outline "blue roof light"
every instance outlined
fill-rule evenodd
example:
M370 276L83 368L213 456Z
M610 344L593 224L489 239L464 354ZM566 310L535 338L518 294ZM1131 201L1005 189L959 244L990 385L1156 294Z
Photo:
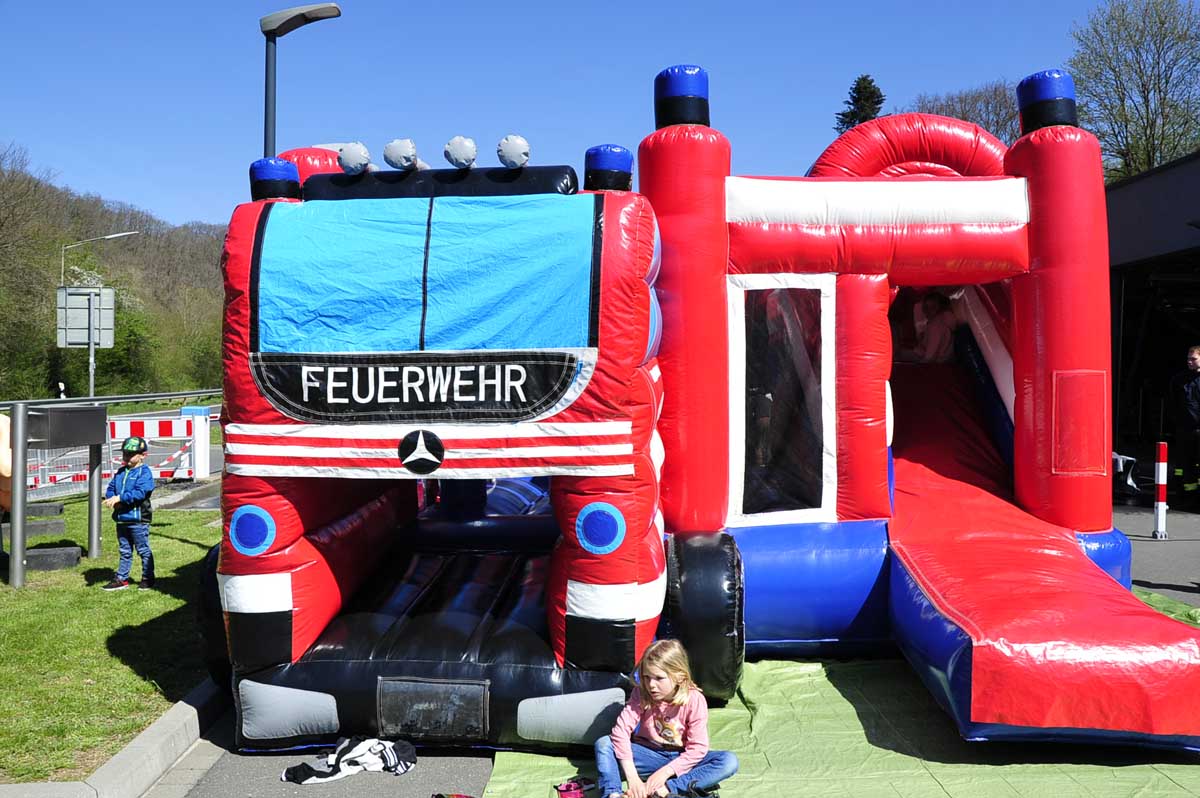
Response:
M1058 69L1049 69L1032 74L1020 81L1016 90L1019 110L1023 110L1035 103L1049 100L1066 99L1074 101L1076 97L1074 83L1070 74L1064 70Z
M263 158L252 162L249 172L251 181L268 180L288 180L299 183L299 172L297 166L290 161L278 158Z
M605 144L592 147L586 151L585 160L585 170L607 170L628 173L632 173L633 165L633 155L631 151L622 146L614 144Z
M707 100L709 96L708 74L703 68L693 65L674 65L663 70L655 77L655 101L671 97L700 97Z

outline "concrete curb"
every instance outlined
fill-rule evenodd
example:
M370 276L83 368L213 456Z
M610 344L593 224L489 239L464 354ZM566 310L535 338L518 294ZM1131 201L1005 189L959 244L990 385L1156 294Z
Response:
M154 497L154 508L159 509L169 509L184 502L193 500L196 493L211 494L219 494L222 475L218 473L207 478L195 481L191 485L174 490L161 497Z
M61 782L0 785L0 798L138 798L155 784L163 775L200 737L203 732L227 710L231 696L221 690L208 678L194 689L83 782Z

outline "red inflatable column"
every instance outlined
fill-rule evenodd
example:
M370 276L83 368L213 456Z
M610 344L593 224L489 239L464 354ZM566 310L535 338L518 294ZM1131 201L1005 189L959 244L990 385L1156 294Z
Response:
M624 191L608 191L604 205L603 271L601 276L600 357L593 382L607 403L620 408L630 422L634 469L631 475L600 477L555 476L551 488L552 508L563 534L551 556L546 593L547 615L551 643L559 664L575 667L629 672L654 637L666 590L665 560L658 506L658 468L662 461L655 428L662 395L661 372L654 358L661 321L652 285L656 234L653 213L644 197ZM632 155L626 149L609 146L588 151L587 187L594 189L609 185L629 185Z
M653 204L662 239L662 269L657 285L663 313L663 336L659 356L666 396L659 427L666 451L661 498L667 527L673 531L715 531L724 527L728 502L729 468L729 408L726 285L729 240L725 204L725 182L730 170L730 145L723 135L708 127L707 76L699 67L673 67L661 73L655 82L657 130L641 143L639 150L640 189Z
M1111 411L1109 290L1105 200L1099 144L1093 135L1073 126L1073 89L1062 91L1063 72L1041 73L1023 81L1019 90L1023 129L1029 132L1016 142L1005 158L1005 172L1028 179L1030 273L1013 278L1015 417L1015 486L1018 503L1040 519L1081 532L1111 529Z
M885 388L892 362L891 337L887 319L890 294L886 275L844 275L837 276L836 314L837 466L838 473L837 520L852 520L889 517L891 513L888 473L888 446L886 430L887 402Z

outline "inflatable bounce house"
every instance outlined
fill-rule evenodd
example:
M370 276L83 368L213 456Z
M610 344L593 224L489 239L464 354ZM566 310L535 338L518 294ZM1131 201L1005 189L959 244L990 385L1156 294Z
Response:
M639 147L640 193L632 193L632 153L614 145L590 149L582 192L572 168L527 166L512 137L501 142L502 168L471 168L473 142L451 141L452 169L424 169L409 141L388 145L394 171L373 169L361 148L295 150L252 166L252 200L234 211L225 246L224 537L215 566L242 749L297 747L341 735L402 736L417 742L530 747L588 743L608 729L639 654L656 635L683 639L710 700L735 694L744 658L843 655L897 645L968 740L1104 741L1200 749L1200 632L1153 611L1130 593L1130 544L1112 525L1108 276L1100 146L1076 121L1071 77L1055 70L1030 76L1018 88L1023 136L1009 148L972 123L910 113L865 122L836 140L803 178L731 177L731 144L709 124L707 73L693 66L667 68L655 81L656 130ZM913 320L896 309L933 285L956 304L955 363L893 363L893 333Z

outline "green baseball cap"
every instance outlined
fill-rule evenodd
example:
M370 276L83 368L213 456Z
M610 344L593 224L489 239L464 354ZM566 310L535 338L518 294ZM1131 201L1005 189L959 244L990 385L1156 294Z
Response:
M148 448L146 442L143 438L136 436L132 436L126 438L123 442L121 448L122 452L136 454L146 452Z

